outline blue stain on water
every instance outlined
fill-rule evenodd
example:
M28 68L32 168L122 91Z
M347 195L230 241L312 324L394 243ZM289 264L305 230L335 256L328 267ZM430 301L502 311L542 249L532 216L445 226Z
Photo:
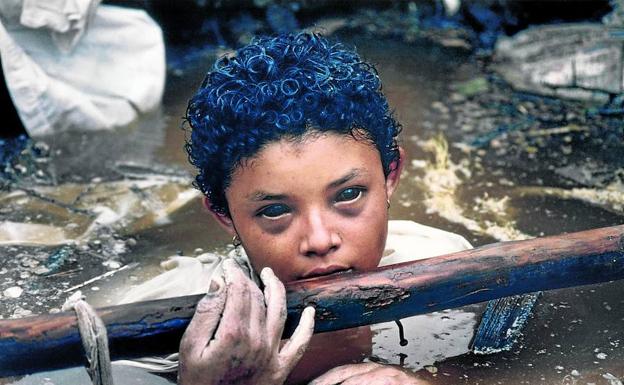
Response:
M49 273L53 273L59 270L67 261L72 252L72 248L69 246L63 246L52 253L48 257L45 263L45 267L49 269Z

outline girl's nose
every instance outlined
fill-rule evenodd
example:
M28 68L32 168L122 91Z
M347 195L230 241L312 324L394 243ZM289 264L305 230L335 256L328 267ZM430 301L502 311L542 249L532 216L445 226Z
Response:
M303 231L303 237L300 246L300 253L308 257L325 256L337 250L340 246L341 241L339 234L333 231L327 219L323 218L322 213L311 213L307 219L307 225Z

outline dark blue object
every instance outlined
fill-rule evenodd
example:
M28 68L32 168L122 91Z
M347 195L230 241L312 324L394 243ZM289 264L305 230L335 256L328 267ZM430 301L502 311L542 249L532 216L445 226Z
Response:
M524 327L530 316L540 294L540 292L530 294L507 297L489 301L473 340L472 345L472 351L477 354L491 354L510 350L515 344L519 338Z

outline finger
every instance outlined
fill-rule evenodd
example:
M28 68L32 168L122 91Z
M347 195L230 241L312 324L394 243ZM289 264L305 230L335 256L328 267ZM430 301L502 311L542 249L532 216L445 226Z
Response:
M375 363L363 363L359 364L353 364L345 365L334 368L312 381L309 385L330 385L339 384L354 376L364 375L369 372L379 367L379 365Z
M224 275L227 291L227 295L222 317L222 322L216 333L215 339L226 344L232 342L230 338L226 338L227 335L239 337L243 337L241 333L247 333L249 328L250 316L250 293L246 282L250 279L244 275L233 260L229 259L223 262L223 267Z
M344 385L359 385L363 384L372 385L409 385L394 381L391 377L384 376L378 377L380 376L375 377L372 373L374 371L367 372L349 377L339 384Z
M304 309L298 325L290 339L284 346L280 352L281 359L284 366L289 372L296 364L304 354L314 331L314 323L315 309L309 306Z
M358 385L366 383L368 385L412 385L402 381L406 376L402 376L403 378L397 378L396 373L389 372L379 368L373 368L375 369L358 374L352 376L343 381L340 385Z
M210 293L218 291L226 287L226 285L223 277L219 276L215 276L217 277L213 277L211 281L209 286L208 293Z
M359 385L365 383L368 385L429 385L428 382L419 378L413 373L392 365L379 365L379 366L367 372L355 375L345 380L341 385Z
M356 375L348 378L339 384L344 385L360 385L365 383L368 385L391 385L384 382L386 381L379 382L379 378L371 379L369 373L363 373L365 374Z
M180 352L187 352L196 357L200 355L203 350L209 343L220 320L226 301L226 289L223 284L218 290L207 294L198 302L194 315L189 324L184 334L180 344Z
M250 279L247 284L250 295L250 312L249 333L251 340L250 339L251 346L257 349L265 349L266 346L271 343L270 336L267 336L266 320L267 316L267 311L264 296L257 285L253 282Z
M276 350L279 349L279 343L282 336L287 314L286 309L286 298L284 285L275 275L271 268L265 267L261 272L261 279L264 284L264 293L266 304L266 326L267 334Z

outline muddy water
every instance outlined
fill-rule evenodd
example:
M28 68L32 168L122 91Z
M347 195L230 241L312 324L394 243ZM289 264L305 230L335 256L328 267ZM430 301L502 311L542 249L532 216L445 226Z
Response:
M408 219L460 233L476 246L495 241L562 233L622 223L622 214L572 199L563 200L550 196L513 194L518 187L544 185L557 187L547 174L502 166L494 169L474 161L478 154L465 150L463 133L453 124L458 120L448 109L453 84L480 76L479 66L466 53L425 43L418 43L408 46L402 43L347 37L347 41L355 45L363 56L377 65L388 98L403 126L403 144L409 157L401 185L391 208L392 219ZM624 378L624 290L619 282L548 292L540 298L519 345L510 352L486 356L473 356L453 343L453 330L447 338L419 339L414 337L412 344L388 353L417 362L420 352L433 351L416 345L420 341L436 344L435 353L424 374L435 384L515 384L526 383L549 384L617 384L613 378ZM183 148L184 133L180 127L186 104L210 63L197 65L178 76L169 78L162 110L115 134L81 135L65 135L51 143L66 155L56 167L56 174L63 179L90 180L95 177L116 178L124 165L153 171L184 174L190 171ZM140 266L97 283L97 291L85 288L90 302L96 305L107 305L133 285L157 273L159 262L169 255L180 253L189 255L200 251L223 251L229 240L206 215L198 199L173 214L167 224L151 227L133 235L137 243L123 259L128 262L138 261ZM454 312L451 316L462 320L479 306ZM455 334L464 335L467 330L458 330Z

